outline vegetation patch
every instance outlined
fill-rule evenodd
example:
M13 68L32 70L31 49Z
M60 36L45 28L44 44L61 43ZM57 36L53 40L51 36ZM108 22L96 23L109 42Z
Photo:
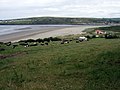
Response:
M1 56L0 65L0 89L3 90L120 90L120 40L119 38L109 39L96 37L94 38L89 38L89 40L80 42L78 39L80 36L78 35L76 36L71 36L64 38L65 37L54 39L55 40L48 38L44 39L30 40L13 43L9 46L4 43L0 43L1 48L3 48L6 50L0 51L0 58ZM75 43L77 38L77 41L80 43ZM14 48L13 47L14 45L18 45ZM48 45L45 44L47 41ZM63 43L61 45L61 42L65 42ZM65 43L68 42L70 43ZM33 45L36 44L38 45ZM27 47L25 46L28 45Z
M6 55L4 55L0 54L0 60L7 58L18 56L27 54L27 52L15 52L17 53Z

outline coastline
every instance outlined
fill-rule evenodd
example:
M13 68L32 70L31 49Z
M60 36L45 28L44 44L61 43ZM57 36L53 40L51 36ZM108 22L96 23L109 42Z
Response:
M39 30L29 30L29 29L24 31L24 30L20 32L13 33L6 35L1 35L0 38L0 42L7 42L11 41L12 42L16 42L20 40L32 39L36 39L41 38L41 39L51 37L62 36L74 34L81 34L82 32L83 31L88 28L91 28L100 27L102 26L98 26L86 25L83 25L79 26L73 26L65 27L67 26L60 27L46 28L42 30L37 29Z

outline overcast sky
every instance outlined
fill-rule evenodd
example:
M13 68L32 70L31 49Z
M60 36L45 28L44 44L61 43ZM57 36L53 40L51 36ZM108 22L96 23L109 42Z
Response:
M112 18L120 18L120 0L0 0L0 19L4 19L21 18L32 17L45 16L49 16L66 17L94 17L107 18L105 17Z

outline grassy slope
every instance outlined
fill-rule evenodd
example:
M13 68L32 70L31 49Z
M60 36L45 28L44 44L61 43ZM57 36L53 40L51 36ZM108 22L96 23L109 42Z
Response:
M105 27L93 28L89 28L84 30L84 32L90 33L94 33L96 29L97 30L102 30L108 32L113 32L117 34L115 35L120 35L120 26L107 26L109 27Z
M112 26L108 27L100 27L97 29L108 31L120 32L120 26Z
M75 43L74 41L69 44L67 44L61 45L60 42L54 42L52 43L48 46L40 46L27 48L21 47L20 46L13 50L13 49L8 48L8 50L4 52L0 52L2 54L8 54L20 51L25 51L29 53L27 54L21 55L14 57L9 58L2 60L0 60L0 90L120 90L120 39L113 39L109 40L103 39L93 39L89 41L81 43Z
M22 25L29 24L27 25L31 24L29 25L33 24L31 25L38 24L82 24L87 23L85 24L89 23L93 24L91 23L103 23L105 22L112 23L110 22L115 23L120 23L120 19L118 18L75 18L61 17L32 17L34 18L29 18L17 19L13 19L11 23L11 20L6 20L9 22L7 22L3 20L3 22L0 22L0 24L4 24L2 25L6 24L10 25L9 24L15 25L13 24L17 25L15 24Z

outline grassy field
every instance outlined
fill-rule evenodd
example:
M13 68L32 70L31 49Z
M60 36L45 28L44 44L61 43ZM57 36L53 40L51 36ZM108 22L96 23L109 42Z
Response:
M113 39L95 38L97 39L92 39L89 41L77 43L73 41L68 44L60 44L60 42L51 42L48 46L44 46L38 45L39 46L30 47L24 48L26 47L19 46L14 49L11 48L13 47L2 46L7 50L3 51L0 51L0 55L6 55L10 56L9 57L2 59L0 59L0 90L120 90L120 39Z
M120 37L120 25L118 26L111 26L105 27L93 28L88 28L83 31L86 32L90 34L95 34L96 29L97 30L101 30L107 32L108 35L108 33L111 34L109 33L114 34Z
M120 26L111 26L109 27L99 27L98 29L106 31L109 31L120 32Z
M115 32L117 33L115 34L120 36L120 26L111 26L109 27L99 27L98 29L108 32Z

